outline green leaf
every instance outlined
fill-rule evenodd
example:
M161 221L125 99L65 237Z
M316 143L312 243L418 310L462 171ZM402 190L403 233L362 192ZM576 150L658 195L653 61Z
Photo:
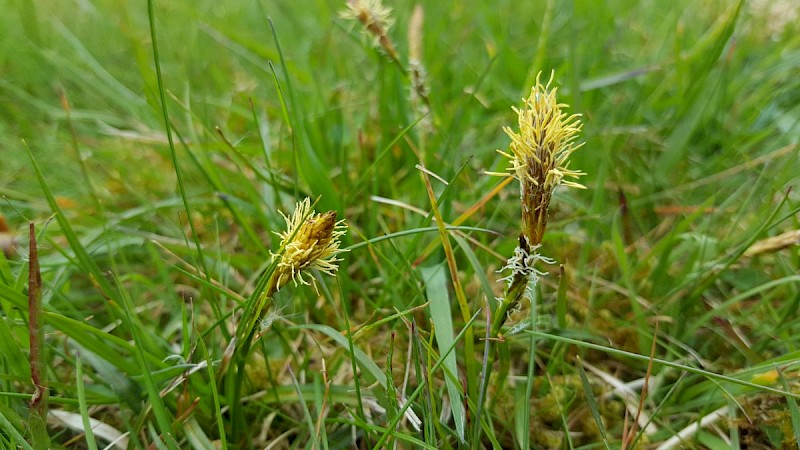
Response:
M556 315L559 328L564 329L567 327L567 322L566 318L567 314L567 279L564 266L562 263L559 268L560 275L556 303Z
M608 437L604 422L595 397L592 390L590 383L581 363L580 357L577 357L578 362L577 367L582 384L587 404L603 439L603 443L608 450L610 450L610 446L608 442Z
M98 448L92 428L86 400L85 390L83 376L83 367L80 354L76 354L76 380L77 394L80 412L83 424L87 447L91 450L97 450Z
M455 345L453 333L453 326L451 304L448 292L447 281L447 273L443 264L437 266L421 268L419 269L426 288L426 293L428 298L430 315L434 325L434 331L439 353L443 354ZM443 369L448 372L445 377L445 382L448 393L450 406L459 439L464 443L466 422L466 414L464 406L464 400L460 391L459 374L455 353L451 352L444 358Z

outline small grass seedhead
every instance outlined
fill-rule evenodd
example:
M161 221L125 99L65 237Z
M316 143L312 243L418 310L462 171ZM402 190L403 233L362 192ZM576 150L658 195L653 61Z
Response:
M347 228L343 220L337 221L335 211L330 211L323 213L317 213L311 209L310 200L307 198L297 204L295 211L291 217L282 214L287 224L287 230L282 233L277 233L282 239L279 253L273 254L273 258L280 258L276 269L275 282L276 291L291 279L294 283L311 284L302 274L308 269L317 269L326 274L334 276L338 269L338 260L337 255L343 251L340 247L340 237L346 233Z
M392 10L382 4L381 0L348 0L346 9L340 12L339 16L344 19L359 21L365 27L366 31L374 37L376 44L382 48L393 60L398 60L398 56L394 45L388 35L388 29L392 26L393 22L391 15Z
M375 29L387 30L393 23L391 16L391 8L385 7L380 0L347 0L347 9L340 12L340 17L347 19L354 19L359 21L370 30Z
M545 86L539 82L540 73L528 99L524 99L523 109L513 108L518 117L518 132L508 127L502 128L511 139L509 152L498 151L511 160L511 164L507 173L495 174L515 177L519 180L522 210L522 232L530 247L540 244L547 224L547 214L553 191L560 185L581 188L585 187L566 178L576 179L585 174L580 171L569 169L569 156L582 145L575 142L582 126L578 115L568 115L561 110L568 105L559 104L556 99L557 88L551 88L552 76Z

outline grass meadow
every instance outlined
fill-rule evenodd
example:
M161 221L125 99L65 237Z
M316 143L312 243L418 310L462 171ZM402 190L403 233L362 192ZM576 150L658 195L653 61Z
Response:
M312 1L6 0L0 18L0 406L0 447L28 449L719 449L797 448L800 435L800 148L800 8L795 1L468 1L376 2ZM568 163L585 189L558 185L536 213L548 223L522 285L509 270L523 240L519 178L487 174L508 172L510 135L519 128L517 112L538 80L545 85L551 77L561 109L581 122ZM515 288L520 301L504 302Z

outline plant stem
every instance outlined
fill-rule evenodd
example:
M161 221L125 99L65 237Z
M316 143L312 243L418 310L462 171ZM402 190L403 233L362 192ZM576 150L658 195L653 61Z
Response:
M265 289L259 294L252 307L245 312L246 316L242 318L242 323L236 333L237 342L233 357L236 367L235 374L228 372L227 377L227 383L231 393L228 397L231 414L231 435L235 441L240 433L240 424L244 422L244 410L241 401L242 388L246 372L246 364L256 333L256 325L271 304L273 296L278 289L277 283L278 279L277 275L278 271L273 271Z

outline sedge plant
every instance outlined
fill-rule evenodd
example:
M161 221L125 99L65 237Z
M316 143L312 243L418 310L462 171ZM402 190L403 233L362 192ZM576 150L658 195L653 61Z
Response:
M512 139L508 151L497 151L509 160L510 164L506 172L489 172L489 174L516 178L520 186L521 225L517 247L501 271L509 274L499 280L506 282L505 292L494 312L489 335L502 341L501 329L507 320L509 312L518 306L538 283L540 277L546 273L537 267L537 263L554 264L555 260L543 255L539 251L547 225L549 208L553 193L558 186L586 188L575 181L585 173L569 168L569 156L582 146L577 140L582 125L577 114L568 115L563 109L568 106L557 102L557 88L551 87L553 74L544 86L540 81L540 73L521 109L514 107L518 120L518 130L504 126L503 131ZM489 382L483 379L479 405L484 404ZM480 437L480 427L475 427L472 448L477 448ZM494 352L488 354L487 369L494 363Z
M307 272L315 269L330 276L335 276L338 270L339 254L347 250L340 249L340 238L348 231L344 220L336 220L336 211L317 213L308 197L296 204L294 212L290 215L281 214L286 222L286 231L276 233L281 239L278 251L272 253L272 262L263 275L246 306L237 329L235 349L233 355L237 368L235 373L226 373L232 395L230 404L234 411L234 437L236 433L236 425L240 422L242 410L239 406L244 378L246 374L245 368L254 340L261 336L268 328L270 321L264 319L270 310L273 297L282 287L292 281L295 285L311 285L317 290L315 278Z
M540 73L521 109L513 108L518 118L518 131L504 126L504 132L512 139L508 152L497 151L511 161L506 173L489 173L495 175L515 177L520 183L521 229L518 239L518 245L502 270L511 272L500 280L508 282L505 293L495 313L491 329L491 336L498 336L510 310L519 304L531 287L538 284L539 277L545 273L536 268L536 263L555 264L554 260L540 254L539 250L547 226L548 212L553 193L559 185L584 189L583 185L569 179L577 179L582 176L583 172L569 168L569 156L584 144L575 142L582 127L578 114L569 115L562 110L568 106L557 102L557 88L551 87L553 73L545 86L540 83Z

